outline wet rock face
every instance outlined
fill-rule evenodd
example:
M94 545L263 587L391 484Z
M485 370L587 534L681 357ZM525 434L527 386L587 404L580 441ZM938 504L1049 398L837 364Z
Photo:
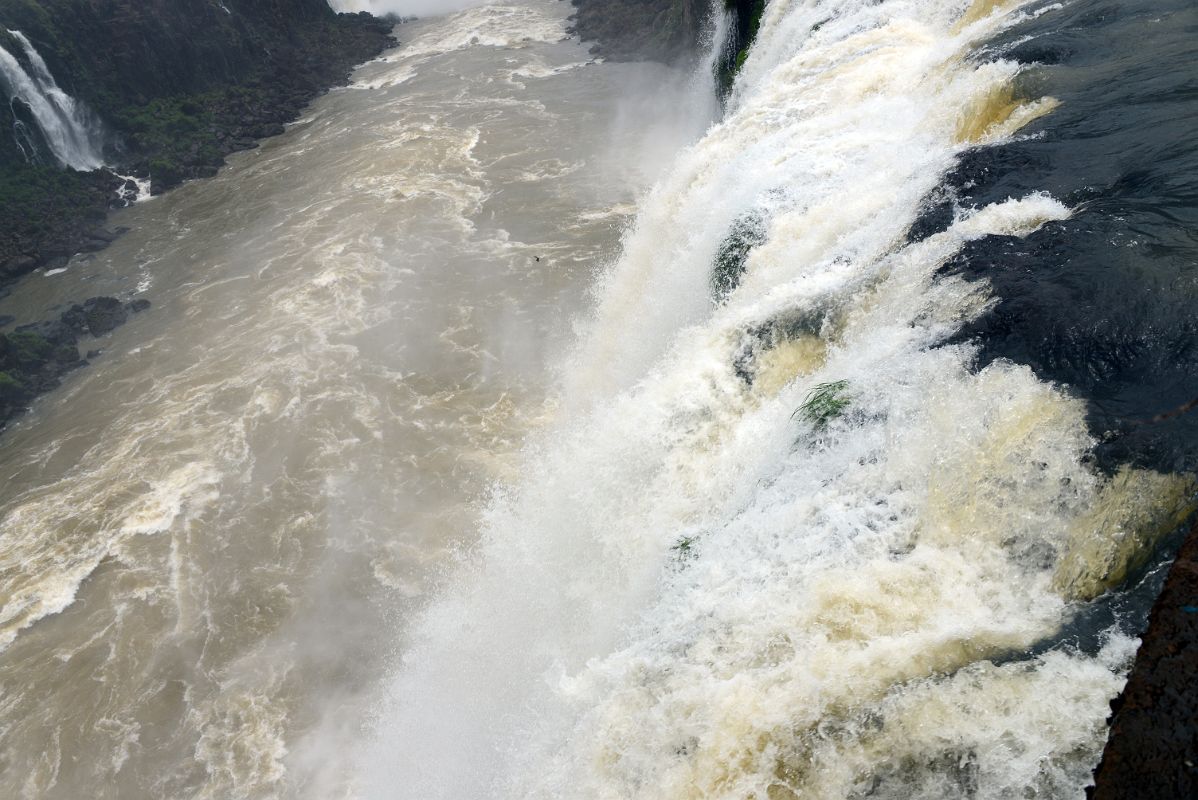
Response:
M576 12L572 22L572 30L585 41L594 42L592 52L614 60L634 60L647 59L671 62L685 60L696 52L700 43L709 7L707 0L574 0Z
M1193 691L1198 685L1198 526L1189 535L1169 573L1164 589L1151 614L1149 625L1128 682L1122 694L1112 702L1112 733L1095 774L1095 786L1087 791L1092 800L1175 800L1198 797L1198 692Z
M701 52L714 26L711 18L711 4L706 0L573 0L576 12L572 20L572 32L586 41L594 42L591 52L615 60L655 60L671 63L692 62ZM755 37L765 6L765 0L723 0L722 6L730 16L730 24L723 52L716 62L715 78L720 96L727 95Z

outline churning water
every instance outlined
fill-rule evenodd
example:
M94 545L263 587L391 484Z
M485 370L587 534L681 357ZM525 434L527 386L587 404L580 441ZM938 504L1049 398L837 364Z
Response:
M1105 335L1106 308L1082 309L1094 286L1136 304L1162 235L1136 227L1140 251L1114 233L1128 220L1193 217L1191 151L1172 139L1113 154L1134 123L1097 107L1113 69L1149 83L1151 59L1192 57L1193 10L1124 4L909 0L773 0L718 124L707 87L660 68L593 63L564 33L564 3L525 0L399 27L403 44L314 105L305 119L217 176L121 214L132 231L99 258L24 284L4 305L27 314L91 294L145 292L157 306L103 343L107 351L10 433L2 451L0 787L23 797L806 798L1080 797L1104 740L1107 702L1121 687L1156 574L1150 565L1194 495L1184 422L1171 429L1173 451L1138 423L1190 387L1191 316L1171 300L1151 338L1141 316ZM1115 94L1167 122L1193 113L1192 77ZM1192 286L1193 231L1173 239L1150 285ZM1097 45L1155 29L1164 38L1104 69ZM1143 389L1151 363L1168 363L1169 391ZM1110 287L1100 264L1117 251Z

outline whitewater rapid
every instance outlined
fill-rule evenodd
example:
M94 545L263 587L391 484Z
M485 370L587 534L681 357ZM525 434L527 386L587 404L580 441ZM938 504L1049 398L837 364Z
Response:
M1107 701L1118 691L1136 643L1113 626L1092 652L1054 643L1084 602L1118 582L1193 492L1186 479L1133 469L1106 478L1091 467L1084 403L1007 361L974 370L974 348L953 336L992 305L987 285L940 272L967 243L992 235L1021 237L1071 216L1072 209L1043 191L978 208L958 207L947 229L917 241L906 238L926 202L963 151L1006 142L1058 103L1018 86L1022 66L980 49L990 38L1029 15L1053 14L1057 5L926 0L772 1L720 122L680 157L641 203L617 261L595 288L596 307L563 374L563 419L524 452L518 485L500 492L485 514L481 543L421 623L375 724L378 740L359 763L373 797L815 798L1080 796L1104 742Z
M973 207L946 189L945 177L964 155L1018 141L1065 107L990 41L1024 20L1063 13L1060 3L947 0L770 0L754 46L721 107L709 79L726 21L715 3L712 47L694 71L605 62L569 36L565 2L486 3L396 27L400 44L314 104L282 135L234 157L219 175L118 213L111 222L131 229L108 249L17 284L0 305L20 325L94 294L152 298L153 308L94 345L100 352L4 434L0 469L0 795L22 798L208 798L533 799L1082 797L1136 642L1090 602L1132 575L1195 492L1189 479L1132 467L1099 472L1083 399L1010 360L981 364L964 331L1001 301L991 285L946 268L980 242L1018 243L1076 220L1085 208L1040 186ZM921 224L928 208L944 206L944 224Z

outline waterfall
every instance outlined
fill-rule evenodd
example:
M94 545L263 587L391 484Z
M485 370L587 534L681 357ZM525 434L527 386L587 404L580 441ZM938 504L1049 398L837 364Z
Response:
M20 31L8 30L9 34L21 45L32 72L27 71L14 55L0 46L0 77L11 104L18 100L27 105L47 146L60 165L82 171L95 170L103 165L101 136L98 125L87 108L62 90L57 84L46 64L31 42ZM36 145L25 123L18 119L14 131L18 145L30 160L34 157Z
M378 742L364 764L376 797L654 798L943 797L1073 796L1084 786L1102 743L1108 699L1117 691L1133 644L1112 628L1099 652L1035 648L1057 636L1071 616L1070 601L1101 593L1113 564L1098 555L1139 508L1172 491L1168 477L1146 472L1109 479L1090 468L1084 404L1013 363L972 369L973 349L952 337L993 303L987 287L938 272L966 244L994 234L1021 238L1073 212L1042 191L958 213L948 228L917 242L906 239L924 200L965 150L1009 141L1027 122L1054 109L1053 98L1016 99L1011 88L1022 67L977 48L1026 13L1023 5L951 0L772 0L729 98L727 117L684 154L644 201L618 261L595 289L600 304L567 371L562 420L528 450L520 483L492 501L480 545L418 627L377 724Z

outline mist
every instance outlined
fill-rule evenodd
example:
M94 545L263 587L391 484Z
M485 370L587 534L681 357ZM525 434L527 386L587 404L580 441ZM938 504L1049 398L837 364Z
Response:
M435 16L450 13L483 4L484 0L329 0L331 6L339 12L355 13L365 11L377 16L394 15L402 17L418 17Z

